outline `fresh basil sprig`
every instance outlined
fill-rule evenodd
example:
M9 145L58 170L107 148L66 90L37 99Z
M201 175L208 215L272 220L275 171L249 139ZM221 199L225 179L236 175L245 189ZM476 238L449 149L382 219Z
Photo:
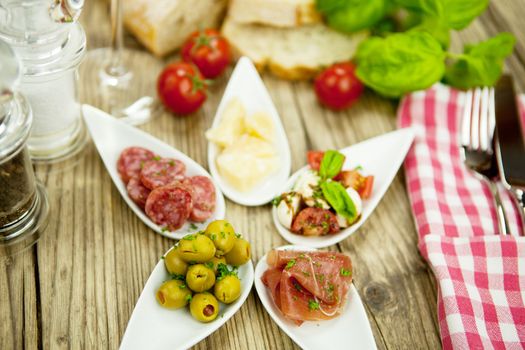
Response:
M350 222L354 221L357 215L356 207L342 184L336 181L329 181L331 180L322 182L320 186L324 197L331 206L337 213L345 218Z
M324 14L329 26L337 30L348 32L353 32L365 29L370 28L380 21L385 15L387 8L387 3L391 0L316 0L318 11Z
M341 171L345 158L345 156L339 152L334 150L329 150L324 153L320 166L319 170L319 174L322 180L330 179L336 176Z

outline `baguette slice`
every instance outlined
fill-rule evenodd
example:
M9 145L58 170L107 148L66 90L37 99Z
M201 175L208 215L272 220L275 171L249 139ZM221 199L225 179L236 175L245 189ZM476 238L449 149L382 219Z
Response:
M123 6L125 27L135 35L138 40L148 49L157 56L163 56L180 47L191 33L201 28L218 27L226 9L228 0L154 0L124 0Z
M315 0L230 0L230 4L228 12L228 16L233 20L240 23L262 24L280 27L292 27L321 22L321 15L316 11L315 4Z
M266 68L279 77L291 80L302 80L311 78L321 69L334 63L351 59L361 41L368 36L368 32L361 32L348 35L337 32L322 24L318 24L289 28L280 28L250 24L240 24L228 18L223 22L222 33L229 41L235 54L239 56L244 55L250 57L260 72Z

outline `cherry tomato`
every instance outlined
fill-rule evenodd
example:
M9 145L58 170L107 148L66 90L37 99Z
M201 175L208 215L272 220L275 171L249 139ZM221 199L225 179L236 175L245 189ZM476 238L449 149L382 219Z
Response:
M202 31L197 31L192 34L183 45L181 50L181 54L184 61L191 62L197 66L204 77L212 79L220 75L226 68L229 64L231 59L230 48L226 39L220 35L218 31L214 29L206 29Z
M307 161L311 169L318 171L320 167L320 165L324 155L324 151L307 151Z
M364 90L364 86L358 79L355 74L355 66L349 62L338 63L331 66L319 74L315 79L314 86L316 94L320 103L329 108L335 110L340 110L350 107L360 96Z
M200 108L206 99L206 84L198 70L188 63L184 62L178 62L167 65L161 73L157 82L157 91L160 99L165 106L171 111L180 115L186 115L194 112Z
M374 180L374 176L367 176L365 179L365 181L359 192L359 194L362 199L366 199L369 198L372 192L373 184Z

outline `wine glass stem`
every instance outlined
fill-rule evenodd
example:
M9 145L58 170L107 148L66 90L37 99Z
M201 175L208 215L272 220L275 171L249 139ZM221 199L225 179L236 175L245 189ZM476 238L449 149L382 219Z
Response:
M127 73L127 68L123 64L122 60L123 40L123 29L122 6L122 0L111 0L111 46L112 50L111 57L109 64L106 69L107 73L111 75L118 76L123 75Z

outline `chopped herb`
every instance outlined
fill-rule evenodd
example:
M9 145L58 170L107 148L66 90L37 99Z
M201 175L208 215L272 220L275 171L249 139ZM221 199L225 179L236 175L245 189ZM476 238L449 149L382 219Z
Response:
M295 259L291 259L291 261L290 259L286 265L285 269L287 269L287 270L292 268L295 265L296 261Z
M225 239L226 237L225 232L222 231L220 232L221 238Z
M190 223L190 229L194 230L198 228L198 226L196 224L192 223Z
M219 281L228 276L232 275L233 276L237 276L237 269L235 268L229 269L228 266L222 263L219 263L217 267L217 281Z
M316 277L319 282L323 283L325 278L325 275L323 274L316 274Z
M311 298L308 302L308 306L310 311L317 310L320 308L319 303L312 299Z
M209 261L204 264L204 265L209 268L212 269L214 268L214 263L210 261Z
M175 163L172 159L169 163L170 166L175 166Z
M164 261L165 257L166 256L161 256L161 260L162 258Z
M225 227L229 227L230 225L231 224L227 222L225 223L224 224Z
M171 279L184 281L185 280L185 276L180 274L172 274L171 277Z
M341 268L340 271L341 276L349 276L351 275L351 271L344 268Z
M295 281L293 281L294 288L298 291L300 292L302 291L302 287Z
M192 241L190 240L195 240L196 236L195 238L195 235L189 234L191 235L187 235L182 238L185 240L187 240Z
M332 260L335 260L336 259L335 255L331 255L329 258Z
M333 284L329 282L327 285L327 288L326 288L329 293L332 293L333 292L335 287L334 286Z
M141 161L140 164L140 165L141 170L144 166L144 161Z
M185 289L186 287L186 285L184 284L182 284L178 287L181 289Z
M158 161L162 160L161 159L161 157L159 156L155 156L154 155L153 160Z
M302 253L297 257L300 258L306 259L306 255L303 253Z
M187 302L191 302L192 298L192 296L193 295L190 294L186 295L185 299Z
M299 298L295 295L292 296L292 297L294 301L297 301L298 299Z
M273 206L278 206L280 202L282 199L282 197L280 196L275 197L274 200L273 198L271 202Z
M193 242L192 245L192 250L195 252L199 251L198 250L195 242Z
M330 215L329 214L325 214L324 216L325 220L329 220L330 219Z
M302 271L302 274L306 276L306 277L310 277L312 275L310 273L306 271Z
M169 232L168 228L166 227L161 227L161 232Z
M241 238L243 236L239 233L235 233L235 235L237 238Z
M216 240L217 237L216 234L212 234L211 233L210 238L212 241Z
M314 202L314 207L317 208L323 208L323 207L322 203L316 200Z
M193 260L191 260L187 263L190 265L194 265L198 263L197 262Z
M329 226L328 222L324 221L321 223L322 228L324 229L328 229L329 227Z
M360 165L357 166L352 170L356 171L363 170L363 167Z

